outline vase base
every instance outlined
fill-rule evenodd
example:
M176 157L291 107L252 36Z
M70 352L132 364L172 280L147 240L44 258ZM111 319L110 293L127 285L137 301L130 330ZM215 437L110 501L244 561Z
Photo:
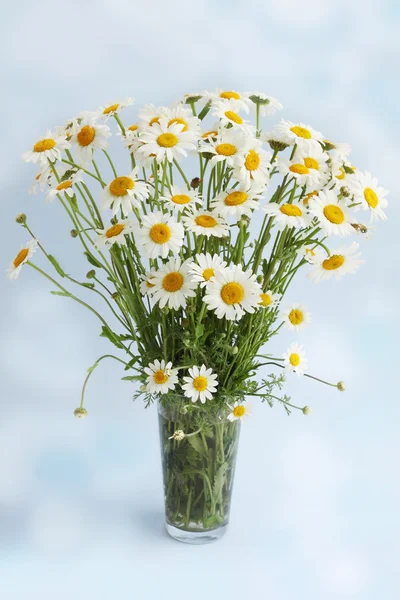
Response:
M219 539L223 536L228 526L228 524L212 530L204 531L189 531L177 528L166 522L166 531L171 537L180 542L194 545L198 545L210 543Z

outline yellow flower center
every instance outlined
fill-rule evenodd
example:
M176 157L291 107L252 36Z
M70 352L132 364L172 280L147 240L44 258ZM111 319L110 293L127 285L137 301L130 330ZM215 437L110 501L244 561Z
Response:
M304 165L309 169L319 170L319 162L315 159L311 157L308 157L304 158Z
M14 260L13 263L14 267L17 268L20 264L24 262L28 255L28 251L29 252L27 248L23 248L18 254Z
M317 196L318 195L318 191L314 191L309 193L304 197L303 202L303 204L308 207L309 201L313 196Z
M184 283L184 279L181 273L177 272L169 272L163 279L162 285L164 289L168 292L175 292L181 289Z
M82 128L77 135L77 140L80 145L84 147L88 146L91 142L92 143L95 137L96 133L94 128L88 125L87 125L83 127Z
M136 183L132 179L128 177L122 176L123 177L118 177L111 182L109 186L109 190L112 195L119 197L127 195L128 191L133 189Z
M118 235L124 230L125 226L124 224L117 223L107 230L105 234L107 238L111 238L116 236Z
M152 226L149 233L150 237L152 241L158 244L162 244L167 243L171 236L171 230L168 225L163 223L159 223Z
M109 114L118 110L119 106L120 106L119 103L114 103L116 104L111 105L103 110L103 114Z
M209 281L211 277L213 277L215 273L214 269L212 268L206 268L202 273L204 280Z
M223 286L221 290L220 295L224 303L231 305L239 303L243 300L244 296L244 288L239 283L235 282L231 282Z
M303 164L292 164L289 168L290 171L294 173L302 175L305 174L309 174L309 170L307 166Z
M231 99L240 100L240 96L237 92L231 91L225 91L220 93L220 97L224 99Z
M324 260L322 264L323 269L328 270L335 270L339 268L344 264L345 260L344 256L340 255L333 255L329 257L330 258Z
M201 136L203 137L201 138L205 138L204 139L211 136L214 137L218 135L218 132L215 130L211 130L206 132Z
M326 205L323 210L323 213L327 220L334 224L340 224L344 222L345 218L344 214L340 207L336 205Z
M378 198L377 194L370 188L365 188L364 193L364 197L368 205L373 209L377 207L379 201Z
M33 150L35 152L44 152L44 151L52 149L56 144L55 140L54 140L50 138L46 138L46 139L41 140L34 145Z
M300 358L299 354L295 353L291 353L289 357L289 361L291 365L295 367L299 365L300 363Z
M208 385L208 381L206 377L202 376L197 376L193 381L193 386L197 391L201 392L206 390Z
M178 195L174 195L171 197L171 201L176 204L183 205L189 203L191 200L190 196L183 194L176 194Z
M163 370L159 369L161 370L156 371L153 376L154 382L157 384L165 384L168 379L168 377Z
M298 217L302 216L302 211L297 205L287 204L283 204L280 208L280 212L281 212L287 216L294 217Z
M237 206L242 204L247 200L248 196L245 192L237 191L228 194L225 198L224 203L228 206Z
M58 191L70 188L72 186L72 182L68 180L67 180L63 182L61 182L58 186L57 184L56 190L58 190Z
M138 130L139 126L136 124L134 124L128 127L129 132L130 131L134 131Z
M153 118L149 121L149 125L151 126L156 123L158 124L159 123L159 119L161 119L157 116Z
M224 143L217 145L215 149L217 153L217 154L225 156L230 156L234 155L237 151L237 147L232 144L227 143Z
M297 136L306 139L311 139L311 134L309 130L303 127L299 126L294 126L289 129Z
M195 223L200 226L205 228L209 228L214 227L218 224L215 218L209 215L200 215L195 218Z
M184 125L184 126L181 131L186 131L188 130L188 126L185 120L180 118L173 118L168 122L168 126L169 126L176 123L177 124L179 124Z
M336 178L340 180L343 180L345 177L345 172L343 168L340 168L339 171L339 175L336 175Z
M243 122L242 118L236 113L232 111L226 111L224 114L228 120L232 121L237 124L242 124Z
M260 164L260 158L258 154L258 153L253 150L249 150L251 151L247 154L245 161L245 168L250 171L252 171L257 170Z
M157 142L160 147L169 148L173 147L178 144L179 140L177 136L175 134L169 133L164 133L157 137Z
M233 408L233 415L238 418L242 417L246 413L246 409L243 405L239 405Z
M263 293L259 295L261 300L260 304L264 305L262 306L267 306L271 305L272 301L272 299L270 295L266 293Z
M290 312L288 317L291 324L296 326L301 324L304 320L304 316L302 311L298 309L292 309Z

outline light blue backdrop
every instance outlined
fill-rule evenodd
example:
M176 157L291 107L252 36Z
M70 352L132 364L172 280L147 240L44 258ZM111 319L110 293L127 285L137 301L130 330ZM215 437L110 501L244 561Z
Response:
M1 40L2 48L1 262L5 268L27 236L13 221L17 212L27 212L34 230L71 273L83 278L87 269L68 234L69 226L57 205L45 205L43 196L27 196L34 170L19 158L46 129L81 111L131 94L138 103L168 103L188 91L219 87L264 91L282 100L285 118L307 122L330 138L353 144L353 163L374 173L391 192L388 222L379 226L363 250L364 265L357 276L315 286L300 276L287 299L306 303L313 314L313 323L300 339L306 345L312 372L334 380L344 379L349 389L345 394L307 380L290 380L286 388L295 402L313 407L309 417L253 404L252 416L243 429L229 534L217 544L199 548L180 545L163 534L163 507L155 409L132 403L132 385L118 380L122 373L117 364L105 364L94 374L87 392L88 420L78 421L73 418L86 368L109 348L93 316L67 300L49 295L50 287L26 267L16 283L1 279L0 522L0 587L3 600L56 600L163 598L270 598L276 600L399 599L399 394L398 390L399 204L399 124L398 119L400 35L398 2L383 0L323 1L267 0L210 2L106 0L99 2L20 1L3 7ZM284 335L274 341L274 350L282 353L293 336Z

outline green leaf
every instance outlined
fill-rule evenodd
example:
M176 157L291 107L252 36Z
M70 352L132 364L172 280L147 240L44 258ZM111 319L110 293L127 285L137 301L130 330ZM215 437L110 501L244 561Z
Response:
M61 296L70 297L70 293L57 291L51 291L50 293L54 295Z
M199 119L202 120L205 118L209 111L210 110L212 101L210 99L201 111L198 116Z
M191 446L200 454L205 457L208 457L208 453L203 444L201 438L197 435L193 436L186 437Z
M102 264L94 257L89 253L86 251L85 250L84 254L90 264L98 268L102 268Z
M113 332L110 328L104 325L102 328L102 332L100 336L108 338L115 346L121 349L124 349L124 347L120 340L118 335Z
M135 356L129 361L125 367L125 370L129 370L139 359L140 358L139 356Z
M201 325L196 326L195 331L195 335L196 339L198 339L202 337L204 333L205 328L203 324L199 324Z
M73 210L76 211L78 210L78 204L77 200L76 195L74 195L69 199L70 203L70 204Z
M54 256L53 256L49 254L47 256L50 261L60 276L64 278L65 277L65 273Z
M225 461L220 467L215 475L213 489L213 502L216 504L222 502L222 490L224 483L226 474L228 467L228 465Z
M133 376L126 376L121 378L122 380L135 381L140 381L144 378L141 377L143 376L137 375Z

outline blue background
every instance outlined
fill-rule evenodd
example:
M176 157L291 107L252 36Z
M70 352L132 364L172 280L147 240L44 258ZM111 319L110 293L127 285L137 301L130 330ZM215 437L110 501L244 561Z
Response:
M284 118L306 122L332 139L353 144L352 163L377 175L381 184L391 190L388 222L378 225L370 241L363 243L364 264L356 276L314 286L300 274L286 300L304 302L312 312L313 322L298 338L306 347L311 373L347 384L346 394L305 379L290 378L286 388L295 403L312 406L311 416L294 413L289 419L281 408L252 404L252 416L243 427L229 532L219 543L202 548L177 544L163 533L163 506L156 412L132 401L133 385L119 380L123 374L118 363L103 363L90 380L87 395L88 419L79 422L73 418L86 368L110 348L93 316L70 301L50 295L50 286L27 267L16 282L1 279L0 522L0 590L4 600L114 598L238 598L395 600L399 598L399 459L398 328L399 126L398 118L400 35L398 3L385 1L254 0L250 3L170 0L141 3L123 0L93 2L18 1L4 6L1 36L2 53L1 220L0 250L4 270L28 236L14 221L15 214L26 211L34 232L71 273L83 279L87 268L68 232L70 227L59 206L45 204L43 195L28 196L27 191L36 172L19 158L45 130L80 112L132 94L138 107L149 102L168 104L186 92L217 87L263 91L282 100ZM274 340L270 350L281 354L294 337L286 333Z

